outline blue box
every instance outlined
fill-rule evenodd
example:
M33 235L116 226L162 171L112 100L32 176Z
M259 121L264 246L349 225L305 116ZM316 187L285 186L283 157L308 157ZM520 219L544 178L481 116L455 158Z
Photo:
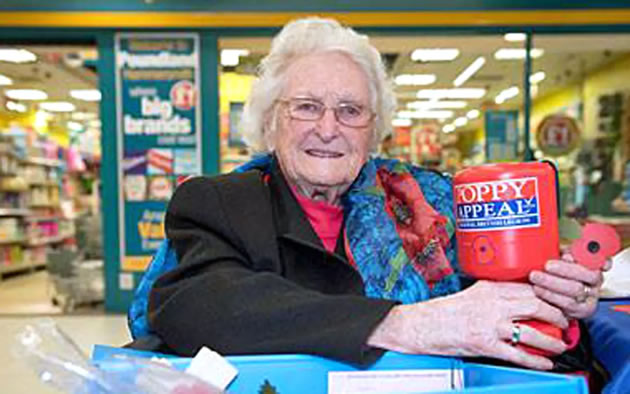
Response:
M488 393L515 394L519 393L554 394L589 394L585 380L581 377L520 369L468 363L455 358L418 355L408 355L392 352L388 352L367 370L454 369L463 369L465 389L457 392L472 393ZM327 394L328 372L335 371L356 371L361 369L351 365L315 356L299 355L260 355L258 356L230 356L226 357L239 371L237 378L228 386L227 393L259 393L264 386L268 388L273 387L278 394ZM97 345L93 349L92 360L103 369L110 370L121 367L120 356L151 357L155 356L167 358L175 368L184 369L188 366L190 359L128 349Z

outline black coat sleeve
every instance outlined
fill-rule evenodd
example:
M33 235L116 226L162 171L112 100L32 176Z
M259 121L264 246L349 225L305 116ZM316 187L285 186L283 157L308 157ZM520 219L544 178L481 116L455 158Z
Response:
M236 231L225 206L224 195L218 192L218 188L227 186L208 178L196 178L186 182L178 188L169 205L166 218L166 233L178 255L178 267L158 279L151 292L149 306L149 320L151 327L174 353L189 356L205 345L223 354L253 354L298 353L314 354L359 364L368 364L379 358L383 351L364 345L369 335L395 304L391 301L372 299L357 295L331 295L305 288L282 276L281 263L276 259L258 256L248 247L243 235L246 229ZM270 216L253 218L253 223L272 221ZM265 215L264 209L253 209L252 215ZM259 228L250 230L266 233L271 229ZM259 181L250 183L253 188L262 187ZM236 205L240 201L229 201Z

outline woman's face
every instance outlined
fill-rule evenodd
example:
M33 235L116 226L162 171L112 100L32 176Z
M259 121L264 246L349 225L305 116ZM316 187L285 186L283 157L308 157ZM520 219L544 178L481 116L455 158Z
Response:
M308 55L299 58L288 67L285 74L286 81L285 88L276 106L277 128L272 143L284 174L291 184L320 189L331 187L339 187L344 190L353 182L368 157L369 148L372 137L372 117L360 127L350 127L338 122L332 108L350 108L351 112L355 104L370 112L370 97L367 77L361 68L346 55L338 52L326 52ZM306 99L307 106L311 102L321 102L330 109L325 110L320 120L300 120L291 115L290 108L297 108L283 100L297 99ZM350 113L344 109L339 111L340 116Z

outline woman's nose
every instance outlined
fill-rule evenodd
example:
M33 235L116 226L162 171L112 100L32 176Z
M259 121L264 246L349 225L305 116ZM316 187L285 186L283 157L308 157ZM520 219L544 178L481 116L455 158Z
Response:
M337 137L339 130L339 124L337 120L333 108L326 108L322 117L318 122L317 133L324 142L330 141Z

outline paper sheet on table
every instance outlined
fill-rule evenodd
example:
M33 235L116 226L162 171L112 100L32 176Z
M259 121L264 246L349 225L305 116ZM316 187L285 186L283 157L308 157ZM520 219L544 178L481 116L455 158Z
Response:
M613 264L611 270L604 272L604 281L602 286L601 295L602 298L630 297L630 248L626 248L613 257Z
M461 369L427 369L423 370L398 370L374 371L328 372L328 394L386 394L419 393L426 392L459 390L463 388L463 374Z

